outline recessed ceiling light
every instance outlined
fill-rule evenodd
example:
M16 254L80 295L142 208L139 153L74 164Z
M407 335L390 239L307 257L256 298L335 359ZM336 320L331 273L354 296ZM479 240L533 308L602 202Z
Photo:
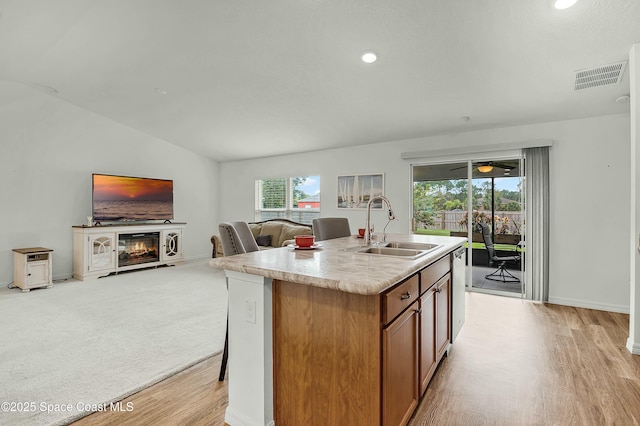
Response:
M366 63L372 63L376 61L377 59L377 55L375 52L367 51L368 52L364 52L361 57L362 61Z
M578 0L555 0L554 7L561 10L566 9L574 5L577 1Z

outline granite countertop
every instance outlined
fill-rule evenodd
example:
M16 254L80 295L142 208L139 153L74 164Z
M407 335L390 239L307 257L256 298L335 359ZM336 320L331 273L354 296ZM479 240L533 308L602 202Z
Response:
M288 281L346 292L367 295L379 294L400 281L451 252L466 242L468 238L401 234L387 234L387 241L431 243L442 246L414 260L396 257L349 252L344 249L363 245L363 240L353 236L318 242L323 247L313 250L297 250L291 247L284 247L219 258L211 259L210 265L215 268L261 276L279 280Z

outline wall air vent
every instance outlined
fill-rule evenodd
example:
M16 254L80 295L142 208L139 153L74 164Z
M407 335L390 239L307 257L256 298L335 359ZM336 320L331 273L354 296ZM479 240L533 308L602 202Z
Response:
M579 70L575 72L575 83L574 90L579 90L594 87L613 84L620 82L624 73L628 61L623 61L621 62L615 63L594 68Z

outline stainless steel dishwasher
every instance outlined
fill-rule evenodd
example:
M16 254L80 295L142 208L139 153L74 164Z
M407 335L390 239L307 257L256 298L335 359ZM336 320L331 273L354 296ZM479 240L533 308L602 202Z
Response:
M456 338L465 321L465 296L466 274L466 247L460 247L452 253L452 332L451 342L453 342Z

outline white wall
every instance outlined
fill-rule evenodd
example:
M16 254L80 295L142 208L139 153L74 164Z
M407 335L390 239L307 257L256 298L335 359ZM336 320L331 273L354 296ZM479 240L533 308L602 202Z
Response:
M254 182L257 178L299 175L317 175L321 177L322 216L347 216L353 230L363 226L366 219L363 211L340 212L336 207L337 175L346 174L381 172L385 173L385 193L390 199L399 220L388 227L389 232L408 232L410 228L411 189L410 182L410 163L400 158L401 153L430 149L514 142L541 138L552 139L554 144L550 152L551 205L550 302L614 311L629 312L629 257L622 253L628 247L629 219L630 164L629 157L630 120L628 114L548 123L391 142L294 155L221 163L221 220L254 220ZM384 213L376 212L371 215L378 230L385 224Z
M0 283L5 284L13 280L13 248L41 246L53 249L53 278L70 277L72 272L72 225L82 225L91 213L91 175L93 172L174 179L174 213L176 221L187 222L184 237L184 253L187 258L198 258L210 256L211 250L210 236L217 228L217 212L219 164L213 161L160 140L141 133L21 84L2 82L0 88Z
M640 354L640 256L638 252L640 245L640 129L640 105L639 101L640 91L640 43L636 43L631 47L629 58L630 98L630 110L631 122L630 129L631 185L630 198L631 202L630 217L629 250L630 256L630 279L631 283L630 292L630 333L627 343L627 347L632 353Z

